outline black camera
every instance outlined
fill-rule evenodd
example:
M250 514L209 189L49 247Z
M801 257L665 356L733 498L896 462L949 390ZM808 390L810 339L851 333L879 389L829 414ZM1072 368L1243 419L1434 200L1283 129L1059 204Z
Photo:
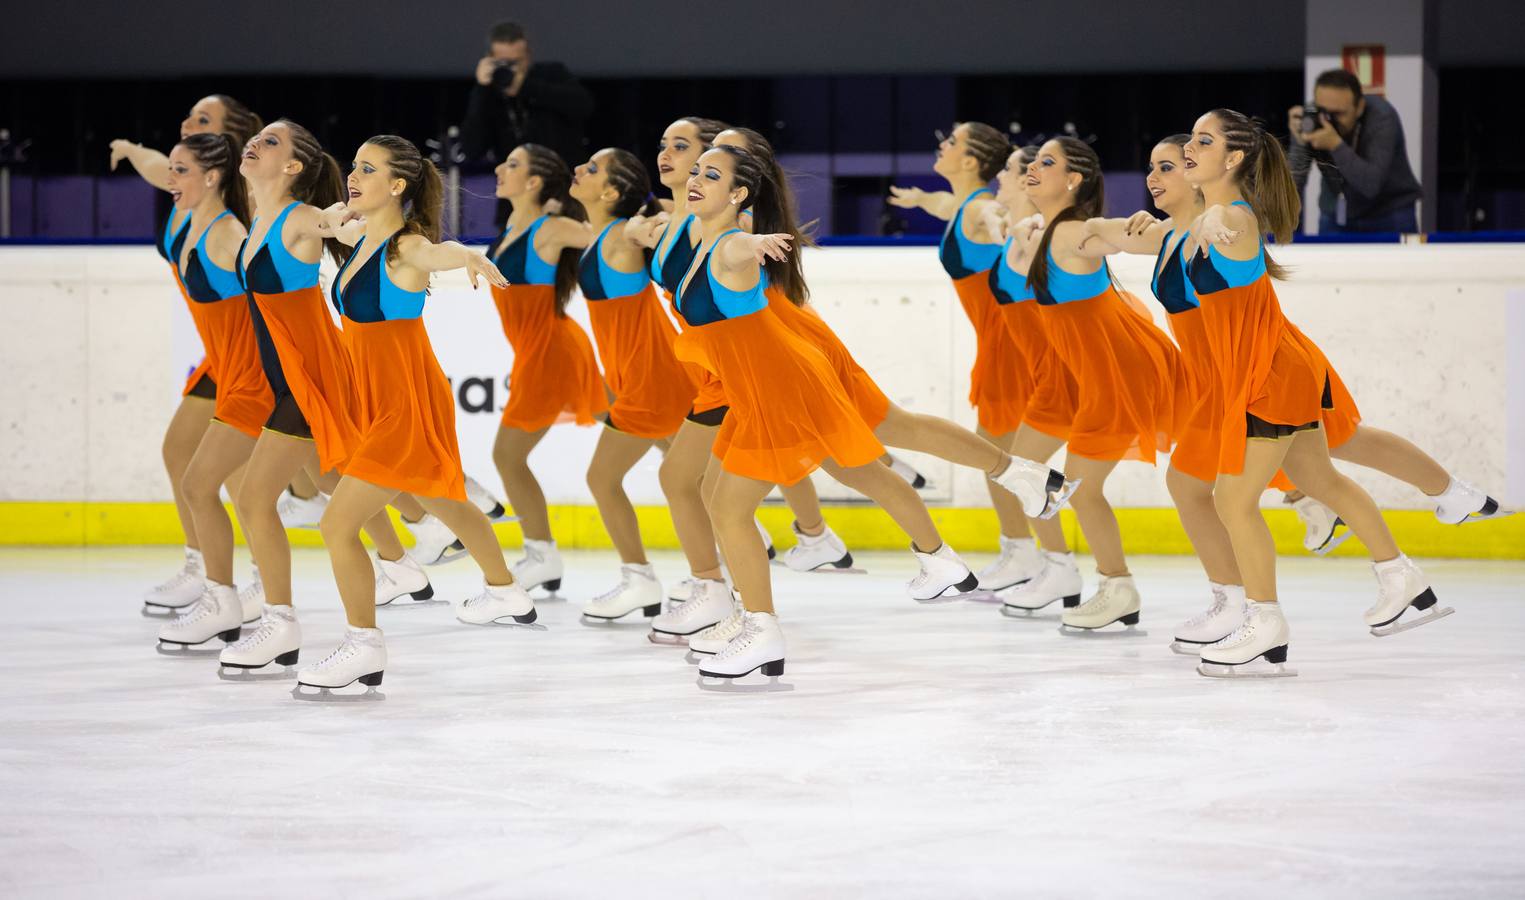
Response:
M499 90L507 90L511 85L515 76L516 61L510 60L495 60L495 67L491 76L491 86Z
M1301 123L1301 132L1305 134L1314 132L1322 125L1321 118L1325 113L1315 104L1310 103L1304 105Z

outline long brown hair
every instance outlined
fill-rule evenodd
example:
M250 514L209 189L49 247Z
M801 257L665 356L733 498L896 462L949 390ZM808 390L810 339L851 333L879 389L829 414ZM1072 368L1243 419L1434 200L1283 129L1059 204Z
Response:
M760 133L749 128L734 126L728 129L743 138L746 143L746 149L757 158L767 173L769 183L778 186L784 211L783 220L794 224L796 240L791 258L795 257L802 246L814 246L809 224L799 224L797 204L787 174L778 162L773 148L768 140ZM808 299L808 289L802 276L796 277L798 267L791 267L788 276L783 280L773 282L796 305L803 305ZM754 212L754 231L758 227L758 218ZM770 230L757 233L775 233Z
M650 178L646 169L634 153L620 148L609 148L609 156L604 167L608 184L615 189L617 196L610 209L614 218L627 218L639 214L650 215L660 210L660 206L652 195Z
M728 128L727 124L720 120L696 116L686 116L678 120L695 126L701 143L706 150L713 147L716 136Z
M261 118L241 102L227 94L215 94L210 96L221 103L224 109L223 133L232 137L240 149L265 127Z
M1074 203L1049 220L1029 265L1027 283L1031 288L1046 290L1048 282L1049 251L1056 226L1067 221L1081 221L1101 215L1105 207L1105 195L1104 180L1098 155L1091 146L1078 138L1063 136L1052 139L1061 145L1066 161L1066 168L1082 177L1081 183L1074 193Z
M324 209L341 200L344 195L344 183L340 168L336 160L324 150L310 131L289 119L283 118L272 124L284 125L290 136L293 158L303 166L290 186L290 193L297 200L320 209ZM335 238L324 239L325 248L336 264L343 264L351 249Z
M1281 143L1264 127L1264 123L1234 110L1220 108L1210 111L1222 127L1226 151L1242 150L1244 158L1235 173L1235 182L1250 204L1262 234L1272 234L1278 243L1290 243L1301 216L1301 197ZM1264 253L1266 272L1273 278L1284 281L1288 271Z
M235 144L233 137L227 134L198 133L183 138L178 145L185 147L204 171L220 173L219 190L224 206L247 228L250 223L250 216L247 186L238 168L243 144Z
M431 161L423 157L411 141L396 135L376 135L365 143L382 148L390 154L389 168L393 177L404 179L405 187L400 197L404 218L403 228L388 241L386 261L396 261L398 239L404 235L417 234L434 243L441 241L442 231L443 185L437 169Z
M792 236L793 249L782 262L770 259L763 264L770 283L779 287L793 302L801 304L808 300L809 292L803 274L799 248L807 239L794 216L786 184L781 183L759 155L732 145L721 145L712 148L729 156L734 163L733 186L747 187L747 197L740 203L738 212L750 210L753 215L753 231L757 234L785 233Z
M554 200L560 204L561 210L558 214L579 221L587 221L586 211L580 202L569 196L572 173L565 161L554 151L544 145L525 143L518 148L525 152L529 160L528 175L541 177L542 184L538 199L541 204ZM564 317L566 307L577 284L580 252L577 248L565 247L558 257L555 276L555 294L557 314ZM526 252L534 252L531 246L526 248Z

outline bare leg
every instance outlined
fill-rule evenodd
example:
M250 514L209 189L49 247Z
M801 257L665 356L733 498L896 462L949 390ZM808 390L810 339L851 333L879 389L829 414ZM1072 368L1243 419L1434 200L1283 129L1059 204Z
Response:
M1287 455L1292 442L1291 437L1274 440L1252 438L1247 441L1243 471L1237 475L1219 475L1213 493L1215 508L1229 535L1248 599L1261 602L1277 601L1275 568L1276 553L1273 539L1259 507L1260 497Z
M1442 493L1450 486L1450 473L1425 452L1402 436L1380 429L1361 425L1345 443L1328 451L1329 456L1383 472L1393 478L1414 486L1428 496L1434 497Z
M876 437L887 446L923 452L963 466L989 473L998 469L1004 461L1006 453L1002 448L1009 445L1010 434L988 438L940 417L910 412L892 404L884 420L875 430Z
M631 469L653 446L653 440L637 437L605 426L602 431L587 473L587 482L607 531L624 564L644 564L648 562L644 549L635 509L623 487L623 480Z
M1306 492L1335 511L1367 547L1373 561L1382 562L1397 557L1400 551L1377 506L1370 496L1353 481L1332 466L1323 429L1296 433L1282 465L1288 476Z
M747 611L770 613L774 611L769 566L763 541L754 524L755 514L758 506L774 485L722 471L716 478L712 502L712 513L734 585Z
M1016 497L987 478L985 480L993 508L998 518L1001 534L1008 538L1019 539L1031 536L1027 519L1020 502ZM1015 434L994 435L980 428L976 434L998 447L1011 447Z
M293 475L288 485L293 495L301 499L311 499L316 496L319 491L319 486L309 475L307 471L303 470Z
M259 568L265 592L265 602L272 605L290 605L292 601L290 544L276 510L277 501L296 473L316 455L313 442L266 430L256 441L235 501L242 527L255 563Z
M1013 456L1046 464L1065 443L1061 440L1024 424L1010 437L1010 452ZM1052 552L1065 553L1070 551L1058 515L1047 519L1026 518L1026 523L1037 536L1043 548ZM1016 515L1024 515L1020 504L1013 495L1001 489L992 482L990 486L993 499L998 492L1002 497L1007 498L1011 509ZM1006 532L1003 525L1003 533L1008 537L1020 537L1027 532L1016 534Z
M822 462L822 469L842 484L862 494L881 506L910 537L914 548L924 553L933 553L941 547L942 539L921 496L906 481L878 462L850 468L842 467L830 459Z
M1067 476L1082 479L1079 488L1071 495L1069 505L1074 511L1081 529L1091 548L1100 575L1108 577L1129 575L1116 516L1103 491L1106 479L1117 465L1116 461L1095 460L1076 455L1072 449L1067 458L1065 471Z
M795 522L803 533L813 536L821 534L826 527L818 493L810 478L806 477L795 484L790 486L778 485L779 490L793 513Z
M390 562L395 562L403 558L405 550L396 532L391 520L383 508L363 524L362 529L371 539L380 558ZM330 495L336 489L340 479L336 472L328 472L317 476L313 481L317 488ZM418 508L420 519L425 512L409 494L400 494L391 502L394 507L404 502Z
M215 407L215 401L201 397L185 396L178 406L165 432L162 448L162 458L171 484L173 496L187 547L199 549L193 514L182 489L184 475L210 423Z
M233 533L232 524L220 496L220 487L230 474L246 462L255 444L254 439L224 423L213 421L209 426L182 479L182 488L194 518L208 580L225 585L233 585Z
M1213 485L1169 467L1166 474L1166 483L1185 531L1209 579L1219 584L1236 585L1242 583L1229 535L1218 515L1213 498Z
M431 513L440 519L459 539L482 571L487 584L497 586L511 584L513 579L491 524L484 513L468 501L458 501L444 498L418 497L418 501Z
M519 517L521 529L526 540L553 541L547 504L540 484L528 466L528 456L549 430L544 429L531 433L512 428L500 428L493 449L493 457L513 509Z
M421 520L427 513L423 506L412 495L404 493L397 496L390 505L400 513L405 522L415 523Z
M397 492L346 475L337 485L323 514L319 527L330 556L335 578L349 625L359 628L375 628L375 569L360 538L361 525L383 510Z
M680 544L688 560L693 578L717 580L721 577L720 560L716 550L716 536L701 491L701 483L713 446L716 429L686 420L673 438L659 470L659 477Z

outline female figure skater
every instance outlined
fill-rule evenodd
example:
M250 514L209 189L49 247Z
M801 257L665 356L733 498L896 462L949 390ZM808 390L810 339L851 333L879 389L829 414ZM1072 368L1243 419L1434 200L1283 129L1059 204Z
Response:
M758 504L776 484L797 482L819 465L838 480L877 501L908 530L919 553L953 563L956 557L940 538L914 488L878 461L884 450L860 416L825 355L787 328L768 307L767 284L780 285L786 296L805 296L802 271L791 249L802 235L790 212L785 190L756 156L735 146L717 146L700 157L690 178L686 198L703 243L676 293L677 309L686 326L678 341L678 354L715 374L724 386L730 410L716 438L713 452L721 464L711 481L708 507L745 610L740 633L701 667L701 675L732 679L762 668L767 675L781 674L785 649L773 610L766 554L752 521ZM749 208L754 213L755 236L737 228L738 215Z
M297 660L302 637L292 604L289 544L277 509L281 496L295 474L311 468L317 482L331 491L338 481L337 472L359 440L352 373L339 331L331 319L317 277L324 243L338 264L347 256L322 210L339 203L344 184L338 166L305 127L281 119L262 130L244 149L239 169L251 187L256 212L247 241L237 258L239 279L248 293L250 314L266 378L275 397L274 408L252 450L237 499L240 520L265 587L265 606L257 628L220 653L222 668L253 670L273 663L292 666ZM366 530L378 548L375 603L382 606L403 595L425 600L434 594L426 575L405 552L384 512L367 521Z
M1063 611L1061 631L1093 631L1120 621L1131 626L1139 620L1140 597L1127 568L1116 518L1102 491L1107 477L1122 459L1137 459L1153 463L1156 453L1169 451L1175 428L1179 357L1176 347L1151 321L1126 305L1113 285L1103 253L1085 245L1085 220L1097 216L1104 207L1104 186L1098 157L1084 141L1064 136L1044 143L1028 170L1026 193L1041 214L1014 226L1015 241L1053 350L1074 376L1077 388L1075 410L1068 437L1067 474L1082 480L1070 502L1095 557L1101 582L1097 592L1080 605ZM1050 436L1048 453L1060 442Z
M145 593L145 614L164 615L184 610L200 597L205 588L205 569L192 516L181 489L182 477L212 417L216 389L204 358L187 379L180 403L165 433L162 452L185 541L185 564L179 573ZM241 147L263 126L258 116L228 95L211 95L196 102L180 125L181 139L197 134L227 134ZM126 159L148 184L167 192L171 164L165 154L124 139L112 140L110 166L114 171L120 162ZM190 222L190 215L172 206L156 248L174 271L172 246ZM261 599L257 592L250 591L248 599L253 619L258 617ZM237 490L236 474L229 487L230 493Z
M569 413L579 425L590 425L609 408L605 389L588 335L564 312L577 281L579 250L590 241L581 204L570 198L571 171L555 152L541 145L527 144L515 148L497 169L497 196L512 202L512 213L489 254L508 285L491 289L513 356L509 395L492 455L524 534L524 558L514 564L515 577L528 591L541 586L553 594L561 585L563 565L551 531L545 497L528 464L528 456L558 418ZM544 207L553 200L560 208L558 215L549 215Z
M1371 497L1332 466L1322 417L1334 405L1330 368L1320 349L1283 316L1270 279L1285 274L1264 250L1265 233L1290 241L1301 203L1280 143L1262 127L1239 112L1219 108L1200 117L1184 150L1186 180L1202 193L1207 210L1193 222L1183 253L1222 391L1222 423L1214 501L1232 544L1249 603L1242 624L1225 639L1202 649L1199 671L1207 676L1284 675L1290 633L1277 601L1274 545L1258 506L1259 496L1280 468L1295 483L1334 509L1370 549L1378 582L1378 600L1365 614L1366 623L1381 637L1446 616L1420 569L1400 553Z
M611 401L586 479L622 563L620 585L589 602L582 614L594 620L614 620L640 609L650 618L660 613L664 594L644 551L635 510L622 485L627 472L655 445L668 443L693 406L695 387L672 351L677 332L653 290L644 249L625 235L631 217L642 213L650 194L650 182L643 165L632 152L606 147L576 169L569 192L588 214L587 247L580 261L578 273Z
M514 582L486 515L467 499L454 424L454 396L434 354L421 318L431 273L465 268L474 285L478 276L502 287L505 281L490 260L456 242L439 242L443 188L437 171L411 142L391 134L372 137L358 149L348 183L347 215L363 218L363 233L340 234L357 241L331 287L331 299L343 318L344 336L354 374L360 434L320 524L350 628L339 646L318 664L298 671L298 687L340 688L358 681L372 688L380 683L387 661L382 632L375 627L374 569L358 534L362 527L403 491L411 494L456 534L484 573L484 592L461 605L456 616L466 623L533 622L537 614L527 593Z
M237 254L247 234L248 211L246 186L238 171L239 148L229 135L202 133L184 138L171 152L167 186L178 212L189 213L189 225L179 231L170 249L180 283L205 351L208 371L216 387L213 415L180 481L203 557L206 581L204 593L187 611L159 629L160 646L197 646L219 636L230 643L238 638L245 615L233 578L233 527L219 494L221 485L243 464L273 408L273 398L261 367L246 299L235 270Z
M970 373L970 403L976 410L980 436L1008 451L1033 388L1028 369L998 312L998 303L990 291L988 273L1001 253L1003 235L989 231L986 210L996 203L987 185L999 172L1013 149L1002 132L981 122L956 123L950 134L939 143L933 169L949 183L950 191L926 192L916 188L891 187L890 204L903 208L917 208L948 222L939 249L939 259L951 279L976 336L976 357ZM994 591L1005 590L1042 574L1046 566L1019 505L1007 492L990 487L991 500L1000 524L1000 557L980 572L980 587ZM1059 550L1064 546L1057 521L1042 529L1045 550Z

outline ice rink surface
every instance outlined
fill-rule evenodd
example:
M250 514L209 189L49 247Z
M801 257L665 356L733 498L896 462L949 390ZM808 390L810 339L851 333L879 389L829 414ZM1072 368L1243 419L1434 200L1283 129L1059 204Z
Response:
M1375 591L1368 567L1349 560L1288 559L1280 570L1297 678L1227 683L1203 678L1167 649L1173 625L1208 603L1201 572L1187 559L1137 558L1146 637L1074 639L1056 634L1056 617L1010 621L982 603L916 606L901 591L914 566L908 555L863 554L869 575L803 575L774 570L793 692L764 695L702 694L681 650L649 645L644 623L591 629L578 623L579 604L614 583L617 561L607 553L569 554L564 601L539 604L544 631L465 627L445 607L380 611L390 656L381 703L326 704L293 702L289 682L222 683L211 659L171 659L154 653L156 621L139 617L140 593L181 564L175 549L0 550L0 583L8 612L0 641L0 897L670 897L698 898L1235 897L1522 897L1525 882L1525 564L1421 561L1454 617L1391 638L1371 638L1359 617ZM336 645L343 623L324 554L297 551L295 580L308 662ZM440 596L460 600L480 583L469 560L430 570ZM655 559L664 578L682 575L676 556Z

